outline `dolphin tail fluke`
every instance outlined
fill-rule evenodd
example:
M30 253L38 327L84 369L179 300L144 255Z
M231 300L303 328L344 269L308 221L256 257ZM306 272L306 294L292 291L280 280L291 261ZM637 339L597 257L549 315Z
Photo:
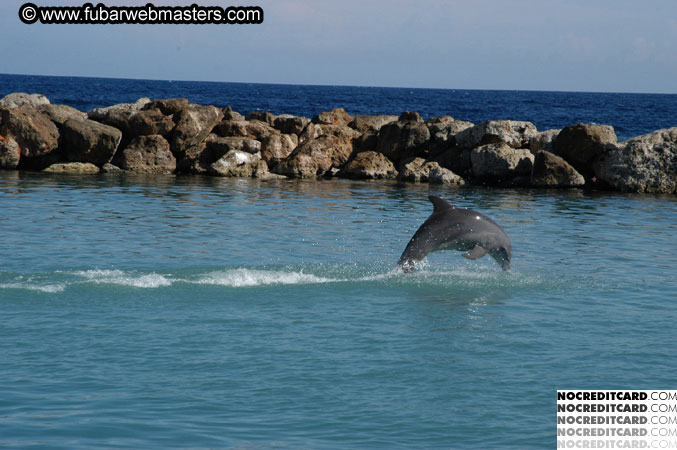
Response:
M464 253L461 255L468 259L473 260L480 258L485 255L488 251L483 247L479 245L476 245L470 252Z

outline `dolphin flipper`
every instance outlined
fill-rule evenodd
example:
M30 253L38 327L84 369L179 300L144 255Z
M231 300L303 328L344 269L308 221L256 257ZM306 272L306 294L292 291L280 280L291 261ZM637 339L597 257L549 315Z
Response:
M475 260L487 254L488 250L483 247L479 245L475 245L475 247L470 251L461 255L465 257L466 258L471 260Z

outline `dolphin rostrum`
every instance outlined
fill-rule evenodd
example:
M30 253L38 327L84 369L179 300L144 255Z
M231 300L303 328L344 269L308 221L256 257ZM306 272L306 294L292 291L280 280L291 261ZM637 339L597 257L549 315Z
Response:
M405 272L413 271L416 263L424 259L429 253L439 250L453 250L464 251L463 256L473 261L489 253L506 272L510 269L511 251L511 244L509 238L499 225L484 215L471 210L457 208L442 198L432 195L428 196L434 207L433 213L420 227L409 242L400 259L398 265Z

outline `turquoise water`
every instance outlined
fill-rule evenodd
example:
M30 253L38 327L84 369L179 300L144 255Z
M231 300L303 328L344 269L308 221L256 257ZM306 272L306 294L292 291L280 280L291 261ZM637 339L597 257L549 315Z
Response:
M556 389L675 389L677 321L677 198L600 193L441 187L345 181L268 181L203 178L83 177L0 171L0 446L55 448L241 447L245 448L552 448L555 444ZM503 226L513 243L513 272L503 273L489 257L470 262L455 252L434 253L421 271L407 276L392 271L410 236L430 213L429 192L487 214Z

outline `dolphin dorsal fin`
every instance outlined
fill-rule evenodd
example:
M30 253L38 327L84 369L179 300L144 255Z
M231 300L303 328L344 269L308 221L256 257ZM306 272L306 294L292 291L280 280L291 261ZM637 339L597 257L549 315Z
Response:
M455 207L447 201L438 196L430 195L429 200L433 203L434 209L433 214L436 213L446 211Z

